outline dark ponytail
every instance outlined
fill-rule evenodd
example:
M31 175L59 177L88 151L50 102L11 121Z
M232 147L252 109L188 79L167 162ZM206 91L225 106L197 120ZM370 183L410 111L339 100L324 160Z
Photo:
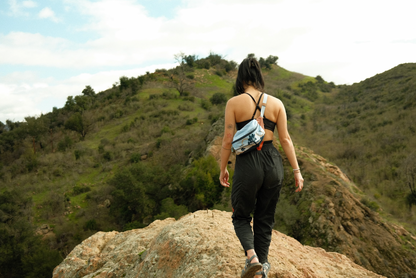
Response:
M256 89L260 91L264 91L264 81L260 66L258 62L255 58L245 58L241 63L239 67L236 82L236 90L239 95L245 92L245 86L251 85Z

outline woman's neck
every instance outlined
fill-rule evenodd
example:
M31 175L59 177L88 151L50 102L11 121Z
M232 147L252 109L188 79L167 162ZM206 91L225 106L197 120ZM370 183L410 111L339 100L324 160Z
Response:
M257 96L261 94L261 92L252 86L248 86L245 88L245 92L253 96Z

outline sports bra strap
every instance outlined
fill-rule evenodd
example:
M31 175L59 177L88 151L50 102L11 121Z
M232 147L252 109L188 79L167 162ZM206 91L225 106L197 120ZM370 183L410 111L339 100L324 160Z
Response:
M257 100L257 104L255 100L250 94L246 93L247 94L251 97L253 101L256 105L256 107L253 114L252 119L254 119L255 114L258 109L259 111L263 110L263 114L264 113L264 109L261 109L260 110L259 103L264 93L262 91L262 94L260 96L258 102ZM264 99L263 102L265 105ZM267 98L266 96L266 100L267 102Z

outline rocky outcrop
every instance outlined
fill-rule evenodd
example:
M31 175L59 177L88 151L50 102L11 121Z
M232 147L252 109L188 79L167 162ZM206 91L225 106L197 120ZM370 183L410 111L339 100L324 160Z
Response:
M84 241L73 250L61 264L56 267L53 273L53 278L74 277L187 277L197 278L220 277L239 277L245 260L242 248L235 234L231 221L231 213L215 210L207 210L188 214L177 221L171 218L162 221L157 220L145 228L122 232L99 232ZM337 277L382 277L354 263L344 255L332 252L327 252L322 249L302 245L297 241L277 231L273 231L269 260L272 266L269 278L287 278L304 277L312 278Z

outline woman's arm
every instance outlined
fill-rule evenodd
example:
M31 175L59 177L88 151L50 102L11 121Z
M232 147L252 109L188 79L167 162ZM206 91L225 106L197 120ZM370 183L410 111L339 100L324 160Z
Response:
M277 120L277 124L278 130L279 140L286 155L291 165L294 170L294 175L297 189L296 192L300 192L303 187L303 182L304 180L301 174L299 165L296 156L295 149L287 128L287 118L285 108L282 102L279 99L279 112Z
M228 178L229 180L229 174L227 168L228 160L231 152L232 142L235 130L235 119L233 107L231 99L227 103L225 111L225 115L224 134L223 138L221 151L220 176L220 182L224 187L229 187Z

